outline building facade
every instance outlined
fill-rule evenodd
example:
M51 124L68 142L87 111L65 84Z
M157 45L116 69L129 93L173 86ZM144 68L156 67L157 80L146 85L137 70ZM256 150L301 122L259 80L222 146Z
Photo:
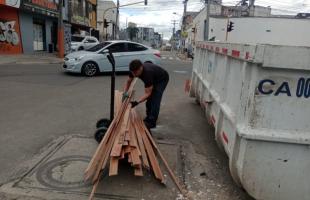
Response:
M98 17L97 25L99 32L100 38L99 36L100 41L116 39L120 38L119 37L118 32L118 28L117 24L119 24L119 20L117 17L117 13L116 4L112 1L99 1L98 4L97 13L98 11L97 19ZM108 27L104 27L104 18L108 23Z
M58 32L59 0L0 0L0 54L16 54L21 53L30 54L43 51L58 51ZM71 35L85 33L88 35L92 34L98 37L100 33L96 31L97 25L97 0L63 0L62 14L64 23L65 41L65 53L69 52L70 50Z
M71 28L72 34L76 34L81 35L81 34L92 35L93 30L97 30L97 0L72 0L67 2L69 2L68 10L69 8L68 15L68 20L71 25Z
M42 0L23 0L19 13L20 24L21 34L23 49L23 53L28 54L38 51L47 51L50 45L55 49L57 49L57 41L58 19L58 2L54 1Z
M262 7L253 5L250 7L233 7L221 6L221 9L214 9L213 12L218 11L215 13L211 13L209 27L206 26L206 9L203 9L186 27L186 35L185 48L194 49L197 41L202 41L206 40L206 32L208 30L209 40L224 42L254 44L262 43L267 44L297 46L310 46L310 39L308 36L310 33L310 19L304 18L298 18L298 16L276 16L271 14L271 7ZM227 26L229 22L233 22L233 30L227 33Z
M18 8L20 7L20 2L19 0L15 1L9 0L3 1L0 0L0 54L19 54L23 52L22 45L21 37L20 22L18 14L19 12Z
M137 27L139 31L138 32L137 37L137 41L143 44L150 46L152 46L153 43L154 45L154 28L144 27Z

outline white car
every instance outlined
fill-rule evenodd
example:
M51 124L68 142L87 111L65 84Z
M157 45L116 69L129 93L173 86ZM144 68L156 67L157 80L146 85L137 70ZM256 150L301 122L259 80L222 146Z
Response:
M98 42L97 38L91 36L87 36L73 35L71 38L71 50L74 51L86 50L91 48L99 44L99 40Z
M120 71L129 72L129 63L135 59L139 59L143 62L150 62L159 65L161 58L160 51L153 49L142 44L126 41L106 41L95 46L87 50L83 51L79 51L68 54L64 59L64 63L63 67L66 72L81 73L87 76L93 76L101 72L107 72L112 71L112 67L110 63L107 58L107 53L106 49L110 50L113 54L116 64L116 71Z

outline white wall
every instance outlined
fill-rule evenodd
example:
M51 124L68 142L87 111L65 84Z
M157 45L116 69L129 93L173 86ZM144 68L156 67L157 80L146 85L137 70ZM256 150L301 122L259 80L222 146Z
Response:
M234 23L234 30L228 33L228 38L227 42L236 43L246 43L250 44L265 43L277 45L302 46L310 46L310 19L283 18L275 17L240 17L231 19ZM199 41L204 41L204 21L206 18L206 9L204 9L194 18L192 26L187 30L189 37L186 41L194 40L193 44ZM218 18L210 17L209 39L215 36L217 41L221 41L225 42L227 18ZM271 8L267 8L257 6L255 9L256 16L267 12ZM218 8L214 7L211 12L218 13ZM195 35L191 32L191 28L195 27L196 31Z
M104 34L103 31L103 23L98 23L99 22L103 22L103 14L106 9L111 8L116 6L116 4L112 1L97 1L98 5L97 4L97 29L99 30L100 34L100 39L102 39L102 37L105 37L106 30L104 28ZM116 7L115 9L111 9L106 12L105 14L105 18L108 22L112 21L115 25L116 23ZM107 29L107 33L111 36L113 33L113 25L110 23Z
M250 18L231 18L230 20L234 22L234 30L228 33L228 42L237 43L242 43L255 44L259 43L264 44L285 45L296 46L310 46L310 19L278 18L258 18L252 17ZM211 18L210 23L210 38L216 35L216 40L225 41L227 19L221 18ZM203 40L203 37L199 37L198 40Z

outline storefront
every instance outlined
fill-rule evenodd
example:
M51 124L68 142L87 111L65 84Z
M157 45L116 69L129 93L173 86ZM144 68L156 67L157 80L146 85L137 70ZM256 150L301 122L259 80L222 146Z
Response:
M22 41L24 53L31 53L39 51L48 51L50 46L52 46L52 49L55 50L57 49L57 21L58 14L56 1L44 0L24 0L19 13L20 23L20 28L22 33L21 38L22 36Z
M18 14L19 1L16 1L12 2L8 0L7 1L1 0L0 1L0 54L19 54L23 52L22 47L20 29L20 24Z

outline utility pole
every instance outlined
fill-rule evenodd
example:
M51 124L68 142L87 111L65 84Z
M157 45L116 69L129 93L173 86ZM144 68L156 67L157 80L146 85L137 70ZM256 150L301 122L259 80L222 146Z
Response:
M172 20L173 28L172 43L173 41L173 50L175 47L175 26L177 22L176 21L178 20Z
M131 3L123 5L119 5L119 0L117 2L117 6L108 8L105 10L104 9L103 16L103 22L105 19L105 15L109 10L117 8L117 12L121 6L122 7L134 5L142 3L144 3L144 5L147 5L148 1L146 0L133 3ZM106 27L103 27L103 33L105 28ZM118 11L117 14L118 16ZM107 33L107 30L106 31Z
M184 8L182 20L181 33L181 45L182 49L181 47L182 53L185 47L185 37L183 37L183 32L185 32L186 21L184 20L186 20L187 4L188 0L184 0Z
M249 7L250 7L254 6L255 0L249 0L250 4L249 2Z
M184 6L184 10L183 14L184 18L187 11L187 4L188 0L184 0L183 2Z
M64 31L63 16L62 14L63 2L64 1L60 0L58 6L59 6L58 10L59 8L58 25L58 57L60 58L64 58Z
M205 25L206 26L205 29L204 40L208 41L209 39L209 28L210 22L209 24L210 14L210 5L212 0L205 0L205 6L207 6L206 22Z
M118 23L119 13L119 9L120 3L119 5L119 0L117 0L117 4L116 19L116 25L115 30L114 39L118 39L115 37L117 37L118 31Z
M173 28L173 39L175 36L175 26L177 22L177 20L172 20Z

